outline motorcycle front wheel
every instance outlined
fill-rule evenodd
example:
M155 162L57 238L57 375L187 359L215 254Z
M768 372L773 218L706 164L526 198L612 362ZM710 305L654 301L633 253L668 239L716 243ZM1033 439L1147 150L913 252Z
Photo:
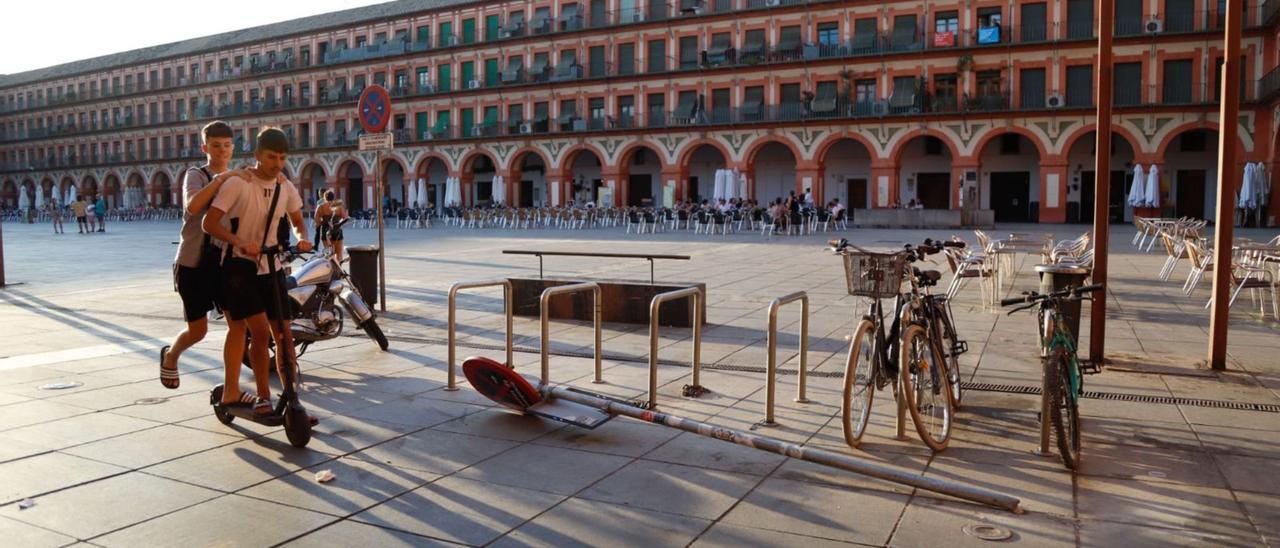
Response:
M386 351L389 347L389 342L384 334L373 318L370 318L361 325L362 328L367 335L378 344L381 350Z

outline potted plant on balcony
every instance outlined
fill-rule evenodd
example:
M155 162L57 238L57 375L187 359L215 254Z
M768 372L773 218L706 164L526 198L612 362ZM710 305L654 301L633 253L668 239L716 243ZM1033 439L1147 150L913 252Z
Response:
M962 73L972 71L974 64L974 58L970 55L962 55L957 60L957 71Z

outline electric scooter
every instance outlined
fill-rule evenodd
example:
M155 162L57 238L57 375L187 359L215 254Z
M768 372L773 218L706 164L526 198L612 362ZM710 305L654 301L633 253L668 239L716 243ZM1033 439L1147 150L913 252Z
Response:
M282 318L277 318L275 327L282 339L283 351L276 351L276 365L281 374L282 391L273 412L268 415L256 415L251 408L239 407L228 407L222 404L223 385L214 386L210 394L210 401L217 419L224 424L230 424L237 418L269 426L284 426L290 444L299 448L305 447L311 439L311 419L299 399L297 390L299 378L292 334L289 323ZM275 282L272 293L282 317L288 308L284 298L283 278L279 273L273 260L269 260L269 274ZM277 246L261 250L263 254L272 254L284 251L296 252L296 248Z

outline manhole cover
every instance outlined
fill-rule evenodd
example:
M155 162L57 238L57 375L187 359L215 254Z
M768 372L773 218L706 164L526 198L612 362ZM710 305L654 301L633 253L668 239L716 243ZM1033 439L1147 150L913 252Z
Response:
M1009 539L1012 535L1012 531L1001 527L989 524L969 524L962 528L963 532L968 535L982 540L991 541L1001 541Z
M151 397L137 400L133 403L136 405L154 405L164 403L168 401L168 397Z
M63 382L57 382L45 384L39 387L40 390L63 390L75 388L83 385L83 383L76 381L67 381Z

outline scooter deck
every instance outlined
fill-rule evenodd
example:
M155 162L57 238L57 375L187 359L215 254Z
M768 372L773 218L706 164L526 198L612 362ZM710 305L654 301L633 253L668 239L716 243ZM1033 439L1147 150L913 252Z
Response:
M548 398L527 408L526 412L536 416L566 423L588 429L593 429L609 421L613 416L599 409L562 399Z
M283 415L274 412L269 415L256 415L251 409L240 407L225 408L227 413L233 416L256 423L268 426L282 426L285 421Z

